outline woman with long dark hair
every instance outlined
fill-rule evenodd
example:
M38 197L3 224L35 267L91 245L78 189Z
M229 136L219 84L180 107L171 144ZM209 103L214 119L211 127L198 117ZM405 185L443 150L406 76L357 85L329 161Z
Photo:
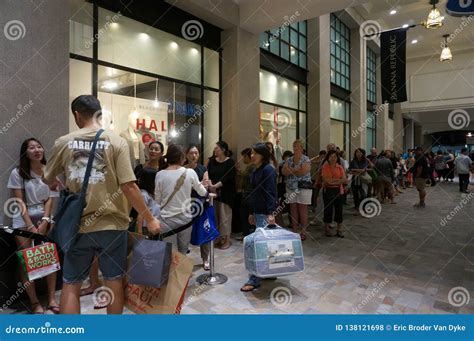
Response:
M276 172L273 166L270 165L271 159L271 154L267 147L262 143L257 143L252 147L251 158L255 168L251 175L251 184L252 190L251 195L250 214L248 218L250 224L254 225L258 228L262 228L269 224L275 224L275 219L274 214L276 210L277 197L276 180ZM260 286L261 278L254 275L250 275L249 279L240 291L247 292L252 291Z
M221 236L216 242L216 247L222 249L227 249L232 245L230 240L232 221L232 204L234 200L235 192L236 169L234 161L230 158L232 154L226 142L222 141L218 141L215 146L214 150L214 154L208 161L207 167L210 181L209 186L210 192L218 194L214 203L215 205L216 218L219 232Z
M42 180L43 173L46 163L44 148L40 141L34 138L29 138L22 143L20 150L20 161L19 166L13 169L10 175L7 187L12 191L12 202L10 207L21 207L21 210L16 210L8 213L13 219L13 229L22 229L44 235L48 234L52 220L51 213L53 202L53 198L57 197L59 193L50 191L49 187ZM45 310L40 303L37 296L34 282L29 282L26 277L23 271L20 271L20 277L31 303L31 312L34 314L43 314ZM48 301L47 310L51 311L57 315L59 312L59 307L55 298L56 284L56 272L46 277L48 292ZM21 237L16 237L16 242L19 249L23 249L32 247L32 240Z
M185 154L186 156L186 161L184 167L195 170L199 180L207 190L208 186L209 178L207 170L205 166L199 163L200 153L199 148L196 144L192 144L187 147ZM204 270L210 270L209 261L209 244L204 244L200 246L201 256L203 262L203 266ZM199 195L193 188L191 195L191 197L198 199Z
M141 164L135 167L134 172L138 179L140 175L141 170L145 169L149 169L154 170L157 172L164 168L164 163L163 158L164 148L163 144L159 141L153 141L148 145L147 150L148 160L143 164Z
M158 218L161 224L161 231L166 232L176 229L189 223L195 216L198 212L194 212L196 207L191 199L191 193L193 188L201 197L212 197L200 181L195 171L191 169L184 168L185 155L180 145L169 145L164 160L164 169L156 174L155 183L155 200L160 207L160 215ZM178 250L181 254L186 254L188 249L192 231L191 226L185 230L164 239L164 241L172 243Z

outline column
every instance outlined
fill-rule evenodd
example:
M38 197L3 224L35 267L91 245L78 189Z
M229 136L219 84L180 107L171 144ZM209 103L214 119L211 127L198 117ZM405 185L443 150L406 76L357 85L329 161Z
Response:
M407 125L405 128L405 143L406 149L412 149L414 146L414 122L412 119L408 119L407 121Z
M236 156L235 159L238 160L241 151L255 143L259 140L259 82L260 54L258 36L250 33L240 28L236 27L231 29L223 31L221 37L223 50L222 57L222 139L227 142L229 146Z
M357 29L351 29L351 49L350 53L351 57L350 63L351 67L351 94L350 98L351 102L351 123L350 150L347 151L348 154L356 148L361 147L365 149L367 138L367 134L365 128L361 133L357 133L359 127L365 127L367 116L367 79L366 40L361 37L358 27Z
M330 140L330 96L331 98L330 86L330 15L328 14L312 19L308 20L308 77L308 151L310 157L316 156L321 149L325 149Z
M424 141L423 142L422 126L420 125L415 125L414 128L414 146L422 146Z
M401 109L401 103L397 103L394 107L394 129L393 144L393 148L396 153L400 153L403 152L403 142L405 133L403 123L403 115Z

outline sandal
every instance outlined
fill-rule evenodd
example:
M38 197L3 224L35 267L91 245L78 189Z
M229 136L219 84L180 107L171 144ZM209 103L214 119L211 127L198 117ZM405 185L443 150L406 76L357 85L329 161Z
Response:
M307 238L306 234L302 232L300 234L301 241L305 241Z
M60 314L60 307L58 306L47 306L47 310L49 310L53 312L55 314Z
M260 287L260 285L254 286L256 285L248 284L248 283L246 284L242 287L241 287L240 291L245 292L250 292Z
M340 238L344 238L344 234L342 232L338 231L337 230L336 236Z
M81 298L82 296L86 296L94 293L94 292L99 286L95 288L89 287L88 287L81 289L80 294Z
M31 306L32 309L31 314L44 314L45 312L43 308L40 303L41 302L34 302L36 303L32 303ZM35 311L35 307L39 307L37 306L41 306L42 310L43 311Z

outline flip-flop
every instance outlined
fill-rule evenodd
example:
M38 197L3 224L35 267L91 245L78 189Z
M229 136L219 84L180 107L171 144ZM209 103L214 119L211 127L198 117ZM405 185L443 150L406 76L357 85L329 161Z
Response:
M36 302L31 304L32 308L31 314L35 314L42 315L45 313L44 309L39 302ZM43 310L42 312L36 312L35 313L34 308L38 306L41 306Z
M60 314L60 307L58 306L47 306L47 310L51 310L54 314Z
M260 287L260 285L255 286L251 284L245 284L240 290L240 291L245 292L250 292ZM246 287L252 287L249 289L243 289Z
M81 289L80 294L81 298L83 296L87 296L94 293L95 289L88 287L87 288Z

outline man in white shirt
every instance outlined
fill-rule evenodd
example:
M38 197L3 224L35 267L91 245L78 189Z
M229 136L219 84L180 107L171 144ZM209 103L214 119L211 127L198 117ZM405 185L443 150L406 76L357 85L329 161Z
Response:
M455 163L456 168L459 178L460 192L465 193L469 193L468 188L470 180L470 173L472 166L472 161L468 154L467 148L461 148L461 154L456 158Z

